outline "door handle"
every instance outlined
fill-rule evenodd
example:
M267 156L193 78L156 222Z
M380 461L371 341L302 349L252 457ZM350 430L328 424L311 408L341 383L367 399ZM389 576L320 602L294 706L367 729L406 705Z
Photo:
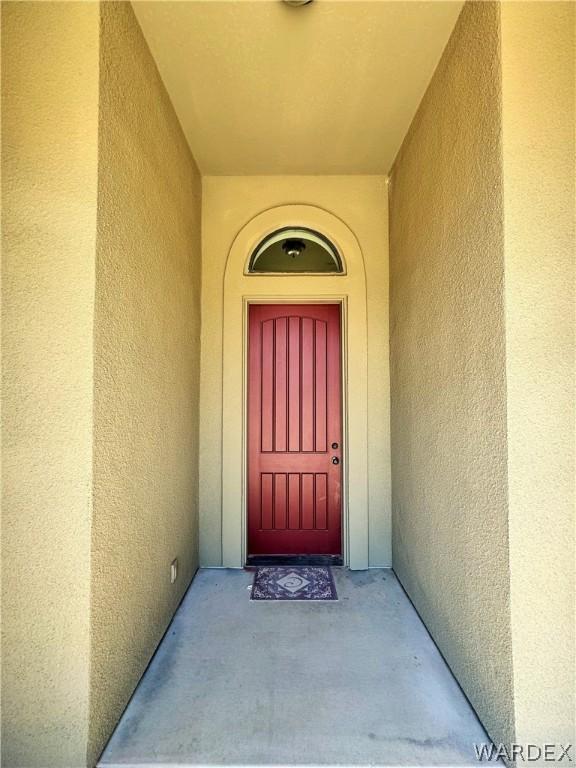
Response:
M331 461L333 465L337 465L340 463L340 459L336 456L333 456L331 460Z

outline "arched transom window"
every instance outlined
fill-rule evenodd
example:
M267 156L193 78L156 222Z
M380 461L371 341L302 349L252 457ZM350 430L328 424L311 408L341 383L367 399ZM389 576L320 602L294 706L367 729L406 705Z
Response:
M342 260L335 246L323 235L313 230L303 227L286 227L276 231L262 240L251 255L248 273L307 273L311 274L326 273L343 274Z

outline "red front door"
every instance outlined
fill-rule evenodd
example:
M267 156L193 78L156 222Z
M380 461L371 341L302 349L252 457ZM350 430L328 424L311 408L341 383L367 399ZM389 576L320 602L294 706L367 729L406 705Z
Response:
M340 318L340 305L250 305L249 310L248 438L248 555L341 555L342 439Z

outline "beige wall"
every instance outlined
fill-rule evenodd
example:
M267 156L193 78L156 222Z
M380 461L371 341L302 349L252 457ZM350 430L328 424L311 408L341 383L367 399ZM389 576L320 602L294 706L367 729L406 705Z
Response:
M394 566L494 741L529 743L569 743L574 735L574 219L574 4L537 3L467 4L395 164L391 185L391 310Z
M467 3L396 161L390 183L391 381L392 396L393 558L395 570L494 740L511 741L514 733L512 654L509 597L505 356L503 275L504 271L500 121L499 7L492 3Z
M502 57L505 254L509 501L512 633L517 741L567 743L574 742L575 724L574 511L574 223L575 52L574 43L575 5L568 2L507 3L502 6Z
M322 208L340 218L356 236L363 254L366 273L368 328L368 471L369 559L370 565L389 565L391 561L388 378L388 355L387 222L382 212L386 210L386 180L381 176L269 177L204 177L203 182L203 245L201 403L200 412L200 498L201 564L217 566L222 564L222 431L225 426L222 422L223 289L226 261L236 234L257 214L276 206L301 204ZM269 278L271 294L276 293L279 278Z
M2 561L3 601L2 764L6 766L77 766L84 765L88 724L90 544L92 454L94 261L96 233L98 83L98 5L89 3L20 3L2 3L2 64L3 364L3 518Z
M102 748L165 630L197 566L198 513L197 454L200 309L200 179L177 120L131 8L128 3L103 3L101 9L99 181L98 230L96 269L94 448L94 503L92 541L90 747L93 756ZM173 586L170 582L170 562L179 558L179 577Z
M3 5L3 350L4 354L3 407L3 764L15 768L73 768L93 764L145 668L197 566L197 456L200 308L200 178L129 3L11 3ZM176 584L170 585L169 564L178 556L180 569Z

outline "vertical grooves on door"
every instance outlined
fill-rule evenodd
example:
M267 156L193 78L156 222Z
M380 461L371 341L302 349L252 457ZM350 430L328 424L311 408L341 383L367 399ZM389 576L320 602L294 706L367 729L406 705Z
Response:
M304 317L281 317L262 322L262 343L260 353L260 399L262 406L260 415L261 451L267 453L300 452L315 453L328 451L328 330L326 322ZM308 426L308 433L305 441L305 421Z
M328 368L327 345L327 327L325 322L315 320L315 337L314 360L315 382L314 390L315 406L315 452L327 452L327 372Z
M316 452L316 367L315 363L316 361L316 325L315 321L312 321L312 369L313 373L312 378L312 415L313 435L312 450Z
M272 452L274 448L274 335L274 320L268 320L261 324L260 382L261 411L259 420L261 425L260 442L262 452Z
M272 348L271 364L272 374L272 451L277 450L276 431L276 389L277 385L276 378L276 325L277 321L275 318L273 321Z
M292 391L291 386L290 364L291 356L291 318L287 316L286 325L286 333L287 337L286 344L286 389L287 393L286 402L287 441L286 446L287 451L291 451L291 427L290 414L291 410L290 405Z
M302 319L298 317L299 323L299 447L299 451L303 451L303 328ZM302 525L302 521L301 519L300 525ZM300 512L301 510L301 504L300 506Z
M288 373L287 369L288 355L288 331L288 317L277 317L275 321L274 344L274 392L275 396L274 403L274 420L275 428L274 451L278 453L287 452L288 428L287 418L288 410L287 406L288 398Z
M264 419L265 410L264 401L264 323L260 323L260 366L259 377L260 399L260 412L259 416L260 426L260 451L264 452L264 436L265 432ZM262 477L261 475L260 492L261 500L262 502ZM262 527L262 508L261 506L260 526Z
M325 438L324 449L327 453L329 449L328 420L328 329L327 324L324 324L324 440Z
M302 476L300 473L298 476L298 525L301 530L302 527Z
M273 505L274 505L274 477L272 473L262 473L260 477L260 529L265 530L270 530L274 529ZM269 519L265 519L264 515L264 511L269 512Z
M313 476L313 489L312 493L313 503L313 529L315 530L317 526L316 523L316 500L317 496L316 485L316 473Z
M272 529L277 531L276 500L276 473L272 473Z
M302 388L301 381L301 328L300 317L288 317L288 358L287 369L288 382L287 386L288 392L288 428L289 438L287 448L289 452L299 453L301 449L301 392Z
M290 401L290 326L290 318L286 317L286 346L285 350L286 366L285 374L286 383L285 381L286 393L285 413L286 423L286 450L290 451L290 409L289 405Z

